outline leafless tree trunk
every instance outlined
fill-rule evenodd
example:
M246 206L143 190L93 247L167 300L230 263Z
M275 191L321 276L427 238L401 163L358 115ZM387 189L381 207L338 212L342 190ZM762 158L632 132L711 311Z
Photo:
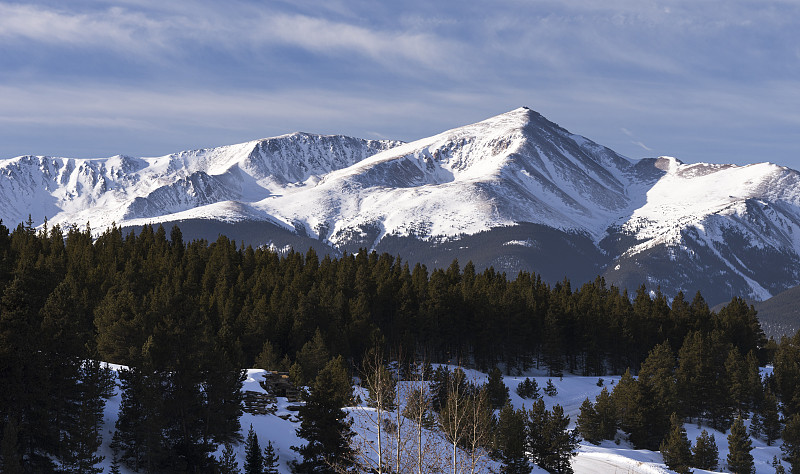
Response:
M369 351L364 358L361 373L361 384L368 392L367 407L362 407L359 411L359 415L366 419L365 431L377 435L377 444L372 443L367 434L362 437L355 449L364 467L380 474L386 473L386 464L391 465L391 462L386 462L387 455L385 418L386 411L393 407L396 396L396 387L395 382L390 373L384 365L382 352L377 348Z
M404 428L406 419L400 407L407 403L408 391L407 384L402 384L397 385L395 401L394 421L395 419L394 470L395 473L408 472L405 465L408 463L410 456L408 445L410 441L410 436ZM398 379L401 379L401 373L404 362L402 348L397 350L395 359L398 369Z
M488 394L485 389L480 389L470 394L468 398L468 424L465 438L466 444L470 457L470 473L475 474L477 470L484 462L487 454L486 447L489 445L491 436L491 409L489 405Z
M446 439L450 444L452 449L451 464L453 474L458 474L458 470L459 460L458 456L459 444L463 442L465 438L467 429L467 394L465 393L464 384L460 383L464 373L459 367L453 373L450 379L450 384L448 388L448 396L445 405L439 414L439 425Z

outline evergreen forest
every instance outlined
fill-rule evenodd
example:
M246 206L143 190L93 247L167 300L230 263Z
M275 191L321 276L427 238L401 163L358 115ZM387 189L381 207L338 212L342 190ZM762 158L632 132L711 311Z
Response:
M352 401L352 375L364 381L395 366L381 381L416 373L432 383L419 414L420 424L435 411L442 432L451 430L462 399L478 421L478 411L488 413L485 438L453 437L453 446L483 448L511 472L529 472L532 460L554 472L570 472L568 459L578 434L589 443L613 438L618 429L628 434L634 446L664 451L677 468L699 467L677 428L680 420L693 420L726 430L743 417L752 418L756 436L773 441L783 437L785 458L800 473L800 334L778 342L765 339L754 309L738 296L716 313L711 311L701 295L665 295L642 286L632 295L599 279L576 288L567 280L551 285L532 273L510 275L453 261L447 269L430 269L387 254L363 251L336 257L240 245L221 235L215 242L184 240L179 228L144 226L138 234L113 227L97 236L88 228L32 227L30 222L12 230L0 225L0 462L4 472L99 472L97 451L104 403L116 384L101 361L125 366L119 372L122 402L114 436L114 463L139 472L226 472L225 463L211 455L221 446L240 443L243 367L287 371L295 384L308 387L304 394L303 424L297 433L310 443L298 449L305 461L295 466L297 472L326 472L325 456L352 455L352 435L340 409ZM531 410L508 407L500 373L519 374L533 368L546 369L551 376L625 374L616 386L584 404L575 433L567 433L564 415L537 403L539 387L524 386ZM429 367L438 363L467 366L494 373L494 381L482 388L458 383L458 373ZM775 375L762 380L758 367L773 362ZM371 393L389 411L391 395ZM415 415L409 403L402 412L411 420ZM551 459L555 445L568 450Z

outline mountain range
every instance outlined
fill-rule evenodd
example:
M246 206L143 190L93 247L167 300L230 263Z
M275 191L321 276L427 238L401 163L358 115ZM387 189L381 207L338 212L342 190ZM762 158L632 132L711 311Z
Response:
M746 165L685 164L670 156L632 160L579 135L575 135L526 107L410 143L297 133L229 146L188 151L152 158L119 157L88 159L29 156L0 160L0 219L12 226L31 218L35 224L86 225L99 232L113 224L134 230L148 223L180 226L185 238L216 239L219 234L250 244L339 254L364 248L395 254L410 262L445 268L455 259L507 272L533 271L552 283L566 277L576 284L603 276L608 283L633 290L643 284L671 296L682 290L690 298L698 289L712 305L739 296L761 301L800 283L800 172L770 163Z

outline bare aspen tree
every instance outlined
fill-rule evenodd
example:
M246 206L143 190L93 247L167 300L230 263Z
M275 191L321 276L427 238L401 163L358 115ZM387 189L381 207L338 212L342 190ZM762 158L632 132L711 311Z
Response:
M406 385L406 390L402 415L413 421L413 450L414 462L417 474L422 474L435 471L431 457L435 451L434 442L426 432L426 428L430 429L434 427L435 422L431 407L431 396L428 389L425 371L425 363L415 365L415 369L410 381Z
M478 390L471 390L467 398L467 424L464 437L465 445L469 455L469 471L474 474L482 468L488 454L486 448L490 443L491 439L492 421L492 411L489 403L488 392L484 387Z
M368 435L362 436L356 447L357 456L365 468L380 474L387 472L387 465L391 467L391 461L387 461L389 450L387 444L387 431L386 420L392 420L385 415L395 408L396 392L396 382L384 364L382 352L376 347L367 352L363 360L361 374L361 383L368 393L367 403L368 407L359 410L360 417L362 422L366 421L365 432L377 435L377 444L371 441Z
M406 419L400 407L406 402L408 395L408 387L406 383L400 383L396 385L395 398L393 433L390 434L394 437L393 451L394 469L394 473L407 472L411 469L406 468L406 465L410 463L411 455L409 444L413 441L409 430L405 429L406 423ZM397 379L402 381L402 370L405 362L403 355L402 348L398 348L394 359L397 365Z
M459 459L458 454L459 448L459 444L463 443L466 435L468 417L467 402L467 385L465 381L466 376L464 372L461 368L456 368L449 380L447 399L444 406L439 414L439 425L443 434L450 445L452 449L451 458L451 465L453 474L458 474L459 468Z

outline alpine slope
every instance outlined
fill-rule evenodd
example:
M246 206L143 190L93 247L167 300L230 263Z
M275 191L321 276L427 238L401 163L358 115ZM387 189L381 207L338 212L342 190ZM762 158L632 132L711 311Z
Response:
M90 226L96 233L115 225L134 230L146 224L180 225L186 237L213 239L221 233L250 244L305 250L310 247L337 255L364 249L389 252L410 261L440 267L449 265L453 259L507 272L534 271L550 282L568 277L577 284L600 275L609 283L635 290L641 283L670 295L700 291L711 304L739 296L761 300L800 283L800 173L768 162L750 165L687 164L670 157L630 159L554 123L525 107L410 143L297 133L221 147L181 152L160 157L87 159L29 156L0 160L0 216L7 227L31 220L35 225Z

